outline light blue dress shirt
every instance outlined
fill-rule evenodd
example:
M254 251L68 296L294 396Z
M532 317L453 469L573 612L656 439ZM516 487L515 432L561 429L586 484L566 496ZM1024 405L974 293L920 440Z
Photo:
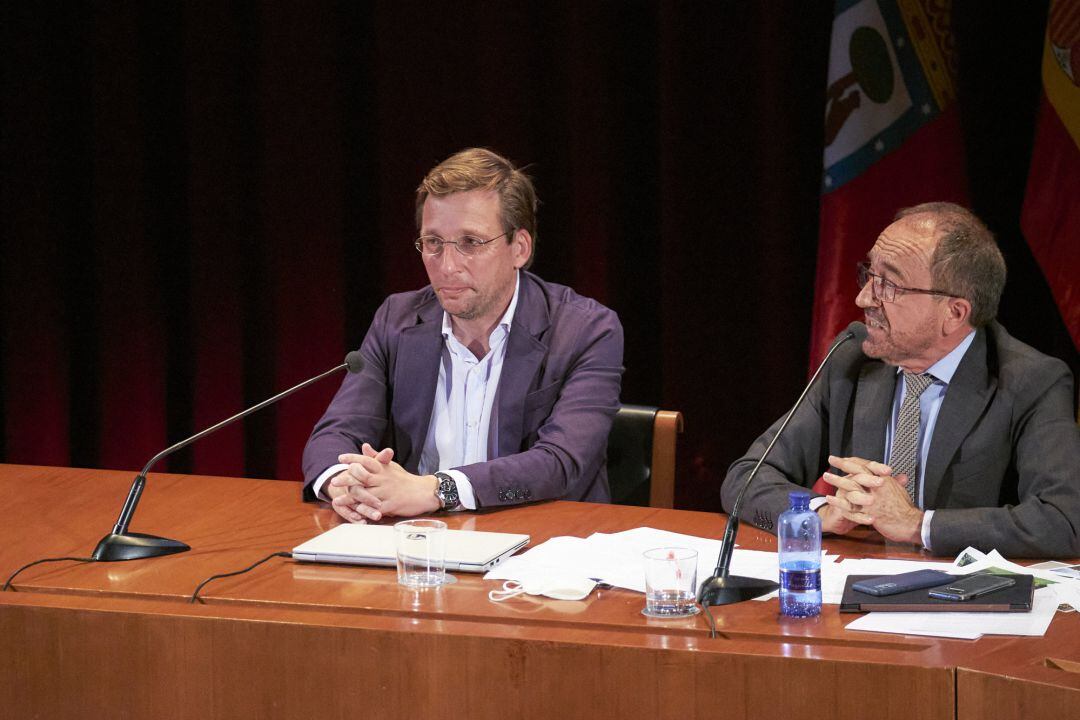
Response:
M918 468L918 493L915 499L919 508L924 508L924 471L937 418L951 379L974 339L975 333L974 329L949 353L925 371L935 379L920 396L920 422L918 438L919 455ZM890 419L886 429L885 445L886 451L885 464L889 463L893 436L901 405L906 394L906 383L898 378ZM921 528L921 541L924 547L929 550L930 526L934 510L925 510ZM826 503L822 496L811 499L810 508L815 511ZM897 367L897 376L901 375L902 369Z
M933 377L933 381L920 396L920 421L918 437L919 453L916 504L919 508L924 508L924 476L926 464L936 422L950 382L958 366L975 338L974 329L948 354L928 368L925 372ZM886 429L885 445L886 451L885 463L889 465L893 438L900 408L907 391L906 383L898 378L890 420ZM929 550L930 525L934 510L925 510L921 531L922 545ZM901 374L902 370L898 367L897 374Z

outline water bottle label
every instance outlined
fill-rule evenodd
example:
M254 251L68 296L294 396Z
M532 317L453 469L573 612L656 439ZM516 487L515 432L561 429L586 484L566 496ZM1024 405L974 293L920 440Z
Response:
M781 569L781 586L784 590L796 593L820 591L820 569L808 570L791 570Z

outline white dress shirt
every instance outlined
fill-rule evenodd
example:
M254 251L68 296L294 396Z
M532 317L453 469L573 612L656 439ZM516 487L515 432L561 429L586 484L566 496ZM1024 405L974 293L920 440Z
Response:
M489 350L483 358L478 358L456 338L453 332L451 317L444 311L442 324L443 346L433 408L418 467L419 475L427 475L438 471L447 472L456 482L462 509L475 509L477 505L471 482L463 472L451 468L487 461L497 444L498 415L496 402L507 343L519 296L520 280L520 275L515 280L515 290L509 305L488 339ZM327 468L315 481L313 489L318 497L327 498L321 491L326 480L348 467L342 463Z

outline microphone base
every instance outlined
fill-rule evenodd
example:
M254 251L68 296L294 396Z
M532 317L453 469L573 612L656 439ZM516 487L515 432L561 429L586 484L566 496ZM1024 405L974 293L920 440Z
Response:
M779 585L773 581L750 577L738 576L713 576L704 582L698 593L698 600L700 604L714 606L738 603L768 594L778 589Z
M190 550L190 546L179 541L140 533L129 532L125 534L118 534L112 533L102 538L92 554L93 560L109 562L149 558L178 553Z

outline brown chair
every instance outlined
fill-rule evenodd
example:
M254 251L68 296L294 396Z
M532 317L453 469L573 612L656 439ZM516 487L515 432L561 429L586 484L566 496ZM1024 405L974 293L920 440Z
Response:
M620 408L614 420L608 441L607 469L613 504L673 508L677 435L683 431L683 419L680 412L661 410L655 407L623 404Z

